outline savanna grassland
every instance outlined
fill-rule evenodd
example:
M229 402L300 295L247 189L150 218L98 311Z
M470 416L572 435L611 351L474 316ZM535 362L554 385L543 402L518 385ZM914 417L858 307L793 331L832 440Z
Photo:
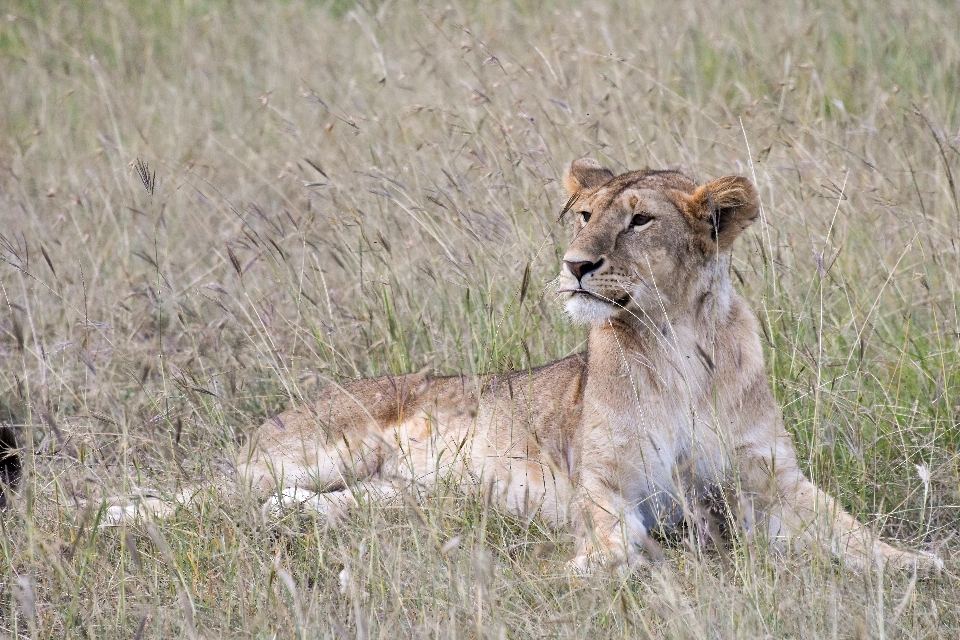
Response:
M960 632L960 461L960 13L953 2L680 1L671 3L609 2L275 2L196 0L169 3L9 0L0 11L0 418L14 428L23 453L23 477L0 520L0 634L11 637L513 637L956 637ZM102 529L102 497L139 490L170 497L181 487L229 478L233 453L255 425L335 381L423 370L475 373L538 365L583 349L586 329L568 323L550 292L571 230L560 179L570 161L588 154L616 170L684 166L701 180L742 172L759 186L764 212L734 248L734 277L761 321L772 386L809 474L879 534L940 554L947 564L943 575L858 574L825 557L784 557L734 539L727 554L668 539L665 564L630 575L573 576L564 568L573 548L566 535L486 509L482 501L444 488L393 507L360 509L342 529L295 517L265 518L255 500L206 491L165 522Z

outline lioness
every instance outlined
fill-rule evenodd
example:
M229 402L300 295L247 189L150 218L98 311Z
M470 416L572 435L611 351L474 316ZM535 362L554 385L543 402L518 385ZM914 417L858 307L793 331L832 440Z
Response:
M776 547L821 548L860 570L875 565L940 567L936 556L901 550L881 541L804 476L768 385L756 320L729 280L729 254L735 239L759 214L759 195L749 180L740 176L722 177L699 187L681 172L643 170L616 176L592 159L578 159L564 177L578 219L556 290L572 320L591 325L587 351L536 369L484 376L474 383L464 377L392 376L332 386L313 404L292 409L260 426L237 467L241 478L272 497L269 507L299 506L335 519L359 499L384 500L409 485L428 485L449 477L468 490L482 491L493 504L521 515L537 515L553 527L571 526L576 538L575 566L585 568L594 562L633 563L642 549L658 553L649 532L667 530L706 511L721 512L751 535L760 530Z

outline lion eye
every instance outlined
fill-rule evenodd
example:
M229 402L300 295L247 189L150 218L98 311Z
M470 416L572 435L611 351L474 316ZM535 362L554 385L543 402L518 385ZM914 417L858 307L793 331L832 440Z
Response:
M582 223L585 224L590 220L591 216L591 212L587 211L582 211L579 213Z
M644 226L648 223L654 219L652 217L640 214L638 214L633 216L630 223L631 228Z

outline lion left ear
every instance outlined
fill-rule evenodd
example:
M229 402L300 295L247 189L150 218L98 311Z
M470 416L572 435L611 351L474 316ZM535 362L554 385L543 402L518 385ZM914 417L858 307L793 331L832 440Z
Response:
M592 158L584 157L574 161L569 168L564 178L564 187L571 196L580 191L592 191L603 185L614 177L613 173Z
M738 236L757 218L760 205L758 192L752 183L744 176L724 176L697 188L695 192L685 197L685 213L693 228L701 233L707 247L724 251L730 248Z

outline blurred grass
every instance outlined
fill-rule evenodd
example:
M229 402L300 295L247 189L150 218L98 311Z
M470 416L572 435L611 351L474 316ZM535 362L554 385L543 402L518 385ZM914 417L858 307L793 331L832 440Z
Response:
M680 2L666 10L648 3L473 3L29 2L13 0L0 13L0 157L0 420L18 426L30 469L16 504L3 518L0 624L4 633L35 637L132 636L204 635L605 637L957 636L960 601L956 574L960 363L958 310L960 17L950 3ZM570 160L589 153L617 170L685 164L703 180L734 171L752 176L761 190L765 213L735 250L735 268L764 328L771 382L810 474L877 531L948 558L945 576L915 583L907 576L856 576L831 563L778 557L737 545L733 564L675 543L666 567L625 581L606 576L572 581L562 568L572 549L564 536L501 515L449 489L396 509L367 509L341 531L294 521L268 527L245 498L218 505L214 495L156 527L101 532L77 501L145 486L172 493L178 485L222 478L233 448L260 420L337 379L421 370L476 373L541 364L583 348L584 331L566 322L549 295L570 230L555 220L565 199L557 182ZM157 192L146 194L132 165L140 157L157 173Z

